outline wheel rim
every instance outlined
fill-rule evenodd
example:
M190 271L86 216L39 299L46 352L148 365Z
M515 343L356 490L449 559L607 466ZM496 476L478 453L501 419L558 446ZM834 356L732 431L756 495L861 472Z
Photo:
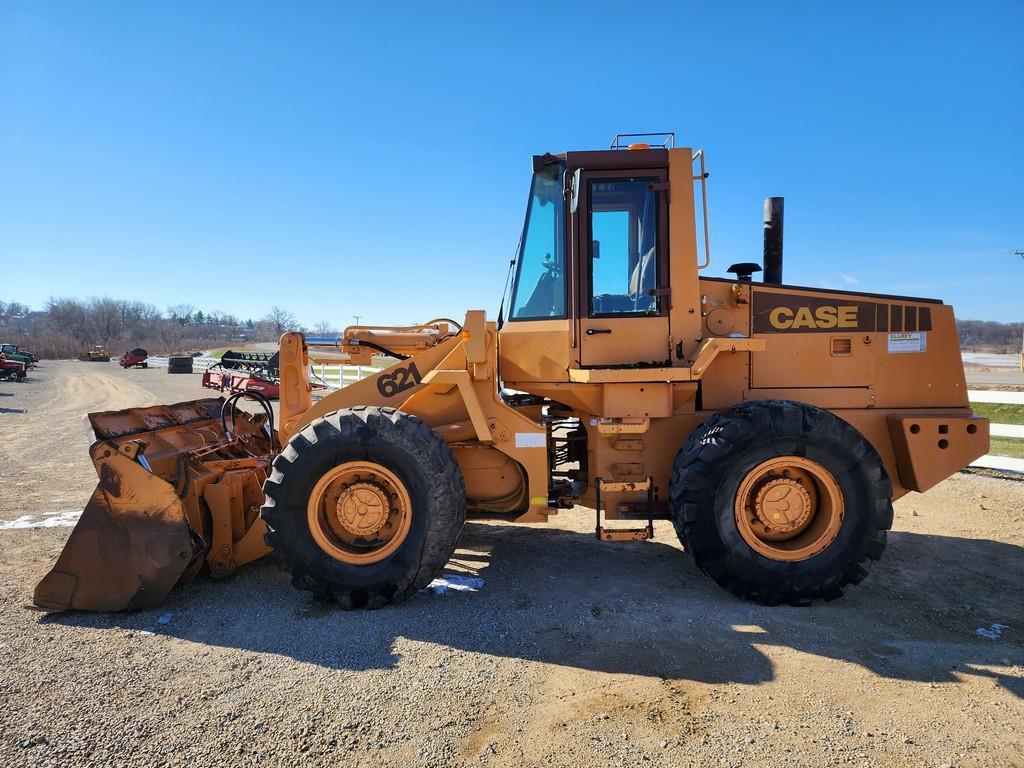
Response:
M405 540L411 527L412 509L410 497L403 482L392 471L377 463L365 461L354 461L340 464L323 475L313 488L307 504L308 527L317 545L332 558L348 564L366 565L382 561L395 552Z
M842 525L844 514L844 502L841 489L832 474L817 462L799 456L783 456L764 461L752 469L743 480L737 492L734 508L738 530L747 544L761 555L778 561L793 562L809 559L827 548L836 538Z

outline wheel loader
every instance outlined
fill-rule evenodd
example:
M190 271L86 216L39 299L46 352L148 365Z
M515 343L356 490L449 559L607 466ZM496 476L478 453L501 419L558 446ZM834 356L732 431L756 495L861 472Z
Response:
M882 555L893 519L892 500L926 490L988 451L989 424L970 411L952 307L933 299L812 288L782 282L782 199L766 200L764 263L734 263L724 277L711 277L704 153L674 146L674 137L618 136L610 149L536 155L520 244L497 322L474 309L460 322L443 318L407 327L352 326L335 339L284 333L279 345L280 415L258 396L256 415L236 408L244 394L89 415L96 440L89 452L100 481L53 569L37 586L33 601L41 610L120 610L155 606L177 584L205 571L219 579L273 550L298 588L351 609L401 602L428 584L449 560L468 514L536 524L578 504L593 509L595 537L604 542L650 540L656 520L671 520L685 551L709 577L734 595L763 604L800 604L837 597ZM364 366L384 354L392 363L373 375L313 401L310 358L327 352Z
M111 359L109 353L104 345L93 345L91 349L79 356L79 360L87 362L110 362Z

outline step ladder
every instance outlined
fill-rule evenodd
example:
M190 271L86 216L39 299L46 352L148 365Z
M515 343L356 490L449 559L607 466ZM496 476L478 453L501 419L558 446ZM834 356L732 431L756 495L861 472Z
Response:
M640 481L614 482L605 482L598 476L595 480L596 537L602 541L642 541L652 539L654 535L653 528L653 493L654 489L652 477L648 476L646 480ZM647 491L647 522L645 528L637 528L609 529L602 527L601 516L601 499L602 489L606 492L624 492Z

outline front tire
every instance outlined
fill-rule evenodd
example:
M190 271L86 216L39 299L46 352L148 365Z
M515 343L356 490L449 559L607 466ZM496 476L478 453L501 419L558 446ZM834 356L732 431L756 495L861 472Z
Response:
M260 512L268 527L267 542L293 574L293 584L323 600L332 598L345 608L377 607L405 600L437 576L451 556L465 521L466 494L461 470L444 440L419 418L393 409L366 406L340 410L318 419L292 437L272 464L272 471L264 485L265 503Z
M869 562L880 559L892 521L892 484L876 451L857 430L828 411L793 401L766 400L743 403L719 413L693 432L675 460L670 485L672 516L679 538L700 569L734 595L763 604L801 604L840 596L845 585L858 583L866 576Z

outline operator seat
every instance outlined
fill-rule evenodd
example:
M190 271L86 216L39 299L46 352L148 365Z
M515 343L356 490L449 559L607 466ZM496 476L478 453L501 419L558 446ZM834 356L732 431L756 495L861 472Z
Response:
M642 254L638 259L630 277L629 288L629 294L633 301L633 311L648 311L650 307L649 296L649 291L656 287L656 244L652 243L648 249L644 252L645 236L644 218L640 219L637 226L638 246Z

